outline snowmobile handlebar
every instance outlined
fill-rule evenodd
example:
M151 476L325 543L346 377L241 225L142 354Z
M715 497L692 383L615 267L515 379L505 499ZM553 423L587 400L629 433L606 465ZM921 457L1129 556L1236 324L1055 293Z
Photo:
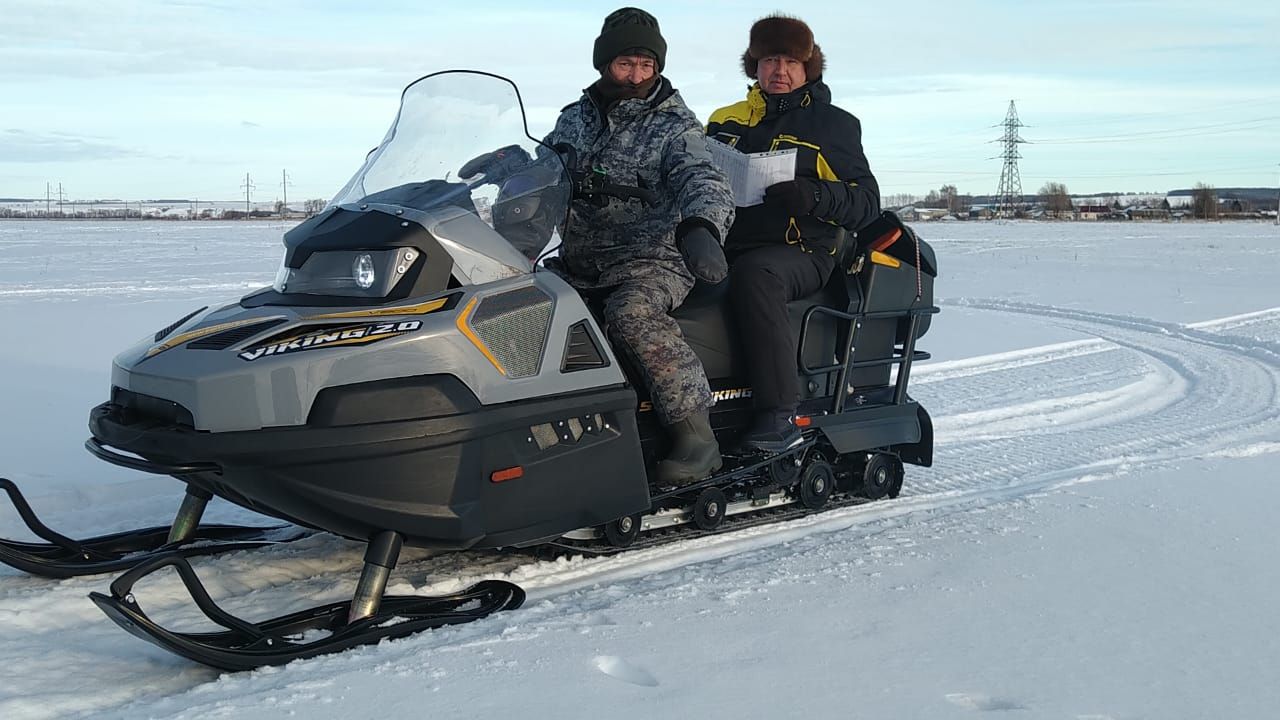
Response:
M605 174L592 171L581 173L579 177L575 177L574 188L574 194L580 197L602 199L606 197L615 197L621 199L634 199L639 200L646 205L652 205L656 203L658 198L657 193L650 189L638 186L631 186L607 182Z
M509 145L473 158L462 166L458 172L460 178L474 178L483 175L476 184L492 183L499 184L509 176L532 162L531 156L520 145Z
M605 170L597 167L578 171L577 154L575 147L566 143L557 143L553 149L562 156L563 161L571 176L573 195L580 198L591 199L602 205L609 196L625 200L636 199L647 205L655 205L659 199L657 193L643 185L643 180L637 178L638 185L633 186L609 182L609 177Z

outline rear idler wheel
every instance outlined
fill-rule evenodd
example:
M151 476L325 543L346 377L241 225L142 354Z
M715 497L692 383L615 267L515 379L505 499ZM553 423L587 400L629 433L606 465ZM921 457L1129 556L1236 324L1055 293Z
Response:
M822 460L815 460L808 464L801 476L798 487L800 501L803 506L812 510L818 510L826 504L834 488L835 480L834 473L830 464Z
M871 500L876 500L886 497L897 497L902 485L903 478L902 465L894 456L883 453L877 453L869 456L864 467L861 486L858 494Z
M630 546L637 538L641 529L642 523L640 514L636 514L617 519L608 523L603 526L603 533L607 542L614 547L623 548Z
M899 495L904 482L905 472L904 466L900 458L893 456L892 461L894 469L894 481L888 491L887 496L892 499L896 499Z
M698 495L692 509L692 522L700 529L709 531L715 529L723 522L727 506L727 499L723 491L718 488L708 488Z

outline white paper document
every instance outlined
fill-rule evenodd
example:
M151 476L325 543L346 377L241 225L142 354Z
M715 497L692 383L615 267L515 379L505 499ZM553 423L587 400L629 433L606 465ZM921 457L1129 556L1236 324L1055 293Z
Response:
M795 176L796 150L792 149L745 154L722 142L709 138L708 142L713 160L726 175L731 186L737 206L744 207L762 204L765 188L776 183L793 180Z

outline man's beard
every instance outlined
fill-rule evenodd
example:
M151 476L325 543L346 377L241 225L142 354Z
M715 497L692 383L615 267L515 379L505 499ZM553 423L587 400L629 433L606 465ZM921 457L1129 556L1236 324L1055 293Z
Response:
M648 97L652 91L660 76L656 74L644 82L637 84L633 84L629 82L617 82L605 72L597 83L597 87L601 95L610 102L615 102L627 99L640 99Z

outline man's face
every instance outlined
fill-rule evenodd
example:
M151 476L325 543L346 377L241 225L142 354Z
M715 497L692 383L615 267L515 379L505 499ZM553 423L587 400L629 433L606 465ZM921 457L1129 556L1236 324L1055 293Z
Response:
M613 59L608 67L608 73L616 85L639 85L651 79L656 73L657 69L655 59L642 55L622 55Z
M806 80L806 75L803 63L797 59L784 55L774 55L758 60L756 78L764 91L769 94L785 94L805 84Z

